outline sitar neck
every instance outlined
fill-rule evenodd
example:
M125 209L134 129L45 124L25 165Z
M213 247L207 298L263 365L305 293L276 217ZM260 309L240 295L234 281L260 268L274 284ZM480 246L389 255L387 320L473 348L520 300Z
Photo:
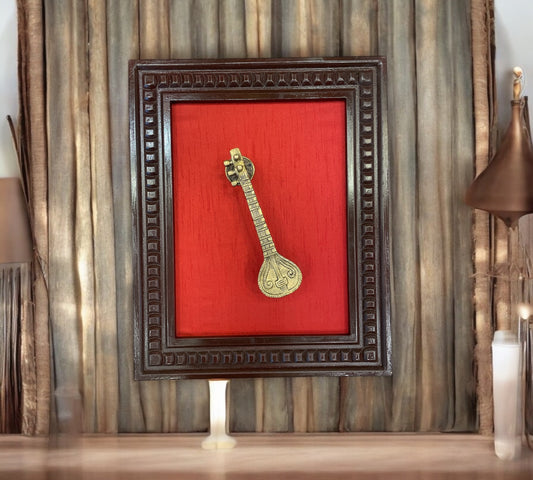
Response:
M245 175L239 175L239 181L244 193L253 221L262 249L265 258L276 253L276 249L271 235L260 207L251 182L249 178Z

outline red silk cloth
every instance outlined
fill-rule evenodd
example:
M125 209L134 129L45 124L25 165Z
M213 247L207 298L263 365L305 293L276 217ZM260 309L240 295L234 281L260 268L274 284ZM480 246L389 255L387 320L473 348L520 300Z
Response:
M175 262L176 336L181 337L279 335L328 335L348 333L348 292L346 202L346 133L345 104L343 100L192 102L178 102L172 105L172 134ZM230 148L237 148L254 163L256 171L252 181L260 205L278 252L298 265L303 275L302 285L292 294L278 299L265 297L258 288L257 277L263 261L263 254L241 187L232 187L225 175L223 161L229 159Z

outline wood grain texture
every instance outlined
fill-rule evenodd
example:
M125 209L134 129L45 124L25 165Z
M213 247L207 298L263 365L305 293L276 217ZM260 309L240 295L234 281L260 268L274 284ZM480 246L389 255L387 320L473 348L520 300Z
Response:
M390 135L391 197L393 211L391 222L393 234L403 241L392 241L392 290L395 294L392 304L392 318L402 318L392 322L393 352L392 402L390 408L391 424L401 431L411 431L416 428L417 362L417 346L421 321L420 310L420 280L418 250L418 233L416 229L417 207L417 146L416 109L417 102L416 89L416 48L413 34L416 13L413 2L394 1L388 3L383 15L387 26L385 39L381 40L382 48L394 61L388 63L388 81L391 92L388 98L389 124L394 126L394 133Z
M491 238L489 216L486 212L476 210L473 215L474 270L476 274L474 283L475 335L476 342L474 356L477 372L476 385L479 431L483 434L491 434L493 430L492 405L492 388L491 345L493 329L491 296L492 282L485 273L489 271L491 258ZM491 50L493 43L493 31L492 2L485 0L472 0L471 14L472 18L473 84L474 113L475 121L475 148L474 177L486 168L491 154L491 130L495 122L493 99L494 86L492 82L493 74L491 58Z
M292 380L288 378L269 378L263 380L263 390L262 388L263 398L262 423L264 432L289 432L293 430L292 423L293 404L290 400L291 394Z
M254 432L256 429L256 402L256 380L240 379L236 379L229 382L228 407L228 427L230 431L247 432ZM207 395L199 397L205 402L206 407L209 403ZM208 383L201 381L197 381L203 383ZM198 401L197 397L194 401Z
M126 65L126 59L139 57L139 45L138 6L136 1L130 2L107 2L106 18L107 36L107 66L109 86L109 111L111 167L113 196L114 226L114 240L117 245L130 245L132 236L130 175L128 129L128 105L118 93L128 89L128 75ZM133 345L131 341L133 337L133 289L132 248L115 248L116 319L118 340L117 356L119 360L119 375L118 382L120 403L118 431L142 432L146 430L138 383L133 381Z
M75 12L71 10L72 4L46 2L43 7L46 12L45 28L46 84L62 86L46 93L47 133L49 139L47 156L48 164L48 212L49 216L48 249L48 279L49 311L51 326L51 346L53 354L52 379L52 391L64 388L80 390L82 382L82 342L81 319L78 313L78 269L75 258L76 234L75 230L76 208L76 124L79 128L80 119L74 107L72 98L84 86L76 83L75 67L65 63L65 59L76 58L76 45L79 56L80 40L76 43L73 29ZM63 49L55 48L54 38L64 38ZM57 412L53 411L52 424L57 424ZM83 110L79 113L83 119Z
M159 480L207 480L215 478L257 480L289 479L294 480L319 480L328 479L359 480L391 479L400 480L530 480L533 467L533 455L524 454L513 462L502 462L493 452L493 441L491 437L472 434L337 434L276 434L266 435L244 434L234 435L238 445L234 449L208 452L199 447L206 434L193 435L157 435L83 436L66 450L49 449L48 439L6 435L0 436L0 477L30 480L47 480L51 478L71 479L75 478L117 480L138 480L148 478Z
M169 6L168 0L139 0L139 45L141 58L168 58L170 51L170 40L168 16Z
M491 2L470 2L339 0L303 0L288 2L277 0L164 0L61 2L44 0L45 28L41 37L29 36L34 53L44 48L46 70L37 62L27 94L36 99L35 112L23 112L34 122L41 116L45 129L36 129L30 141L35 168L34 201L44 216L35 219L37 240L47 258L56 386L76 386L85 404L84 429L90 432L143 432L206 431L208 422L206 381L133 381L133 295L131 199L128 130L127 61L132 58L175 58L366 55L386 55L388 62L389 138L390 142L393 374L391 378L337 378L261 379L232 381L230 388L230 429L237 431L279 432L388 430L393 431L476 430L474 394L470 228L471 214L461 200L475 161L483 161L485 153L473 147L483 140L483 119L490 100L483 92L483 65L472 73L471 55L487 58L488 52L480 47L488 34L479 21ZM482 245L487 235L483 229L474 231L475 245ZM484 286L476 285L478 311L482 311ZM37 314L35 330L43 331L48 320ZM476 316L477 338L486 325L486 318ZM19 0L20 6L40 7L38 0ZM41 292L35 311L42 309L47 299ZM476 99L476 131L472 119L472 100ZM46 118L39 108L39 98L46 99ZM477 361L484 361L486 351L477 352ZM41 354L36 368L46 368ZM43 155L43 134L49 146Z
M70 259L71 265L64 264L63 269L70 268L73 273L74 296L71 300L75 309L74 315L78 324L63 326L69 329L78 328L78 345L81 354L78 358L80 365L79 373L80 377L79 389L84 410L82 421L84 430L90 431L96 428L97 405L96 400L96 351L95 334L96 324L95 273L93 241L94 235L91 200L92 190L90 130L91 126L89 115L89 65L86 45L89 39L88 24L88 7L80 2L73 2L69 11L70 22L68 26L71 43L71 61L65 73L70 75L71 88L66 90L63 99L69 106L71 137L67 139L72 155L71 159L72 177L72 212L74 219L71 225L73 238L70 247L72 254ZM56 206L61 200L59 184L53 189ZM60 342L57 347L72 351L72 344ZM62 389L67 384L57 384L58 389ZM65 27L67 25L56 23L57 28ZM76 384L69 384L67 388L74 388ZM64 162L58 161L56 169ZM61 236L61 232L57 232L57 237ZM59 290L54 293L59 297Z
M449 93L459 99L452 105L451 116L457 122L471 127L457 130L450 148L452 163L450 181L454 188L452 193L451 204L452 215L449 220L452 233L451 241L452 245L451 254L453 258L452 269L453 278L452 295L454 300L451 313L454 320L452 335L454 348L452 361L454 414L449 426L458 431L469 425L475 425L477 418L475 410L466 406L476 404L475 378L472 374L475 340L473 336L474 326L474 311L472 303L466 300L473 295L473 285L472 244L471 240L472 228L472 211L463 202L463 194L469 186L472 167L472 158L475 158L475 122L472 115L473 81L472 68L472 59L461 54L463 44L472 43L472 34L470 28L472 21L470 6L465 5L458 9L457 20L450 23L449 37L456 39L452 48L452 57L458 59L449 65L449 80L455 90Z
M362 56L372 54L376 54L377 48L378 29L376 28L378 24L377 19L378 14L377 0L363 0L358 2L354 2L349 0L343 0L340 5L341 11L341 53L345 55ZM397 2L396 7L402 9L403 6L407 6L405 2ZM384 8L389 8L386 4Z
M24 392L31 404L35 401L35 412L27 411L34 418L30 419L23 418L23 433L29 435L40 435L47 434L49 430L50 404L50 353L48 311L48 289L47 285L48 265L47 156L47 140L46 133L45 92L43 4L41 0L17 2L17 10L19 30L19 81L20 103L19 136L21 163L26 166L29 204L29 210L34 238L35 261L32 281L33 315L33 332L32 337L35 359L35 399L32 392Z
M193 44L190 40L194 28L192 22L193 14L194 0L174 0L169 7L169 29L171 38L170 45L171 50L170 54L172 58L193 58Z
M89 42L92 46L89 55L89 101L91 184L91 219L93 230L94 271L95 347L95 373L96 377L95 400L97 406L95 430L110 433L118 432L119 391L118 384L117 331L116 315L115 258L114 249L103 249L98 247L114 236L114 212L109 206L113 204L110 124L109 115L108 62L107 45L106 2L101 0L91 0L88 5Z
M420 271L420 311L421 315L419 353L419 383L418 408L420 412L419 428L426 431L430 425L438 425L441 430L449 426L450 402L453 398L453 385L450 369L453 364L449 355L451 351L438 340L449 337L453 332L453 315L450 309L452 301L451 283L446 278L452 278L451 269L452 248L450 224L452 209L439 207L450 203L453 186L449 179L452 162L456 160L450 155L450 130L445 120L451 121L450 83L447 77L447 57L441 54L441 46L449 42L449 17L446 4L432 1L421 1L414 4L417 11L416 29L417 57L417 113L418 131L424 130L425 134L418 138L417 147L419 181L417 186L418 206L417 212L418 216L419 260L422 267ZM434 405L445 397L447 408L434 409ZM434 388L428 389L422 387L431 382ZM432 157L431 162L425 160Z
M200 2L193 0L178 0L170 2L170 24L171 54L172 58L217 58L219 51L219 36L218 32L219 4L218 0L205 0Z
M218 2L219 14L219 58L241 58L246 57L246 25L245 2L242 0L221 0Z
M260 0L245 0L245 20L246 42L246 57L253 58L271 57L272 47L272 6L271 2L267 2Z

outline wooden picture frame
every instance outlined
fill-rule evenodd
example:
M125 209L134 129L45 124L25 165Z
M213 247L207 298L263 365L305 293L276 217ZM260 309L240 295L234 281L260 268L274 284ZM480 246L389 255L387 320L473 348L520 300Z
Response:
M136 379L220 378L327 375L386 375L391 373L388 177L385 59L380 57L356 58L130 61L130 124L135 300L134 354ZM259 182L264 182L259 200L266 198L281 231L294 230L297 238L292 242L282 235L284 245L303 260L303 287L285 300L262 298L253 284L249 266L255 264L253 239L245 234L246 214L240 211L236 190L230 189L221 166L231 148L239 146L226 142L228 151L219 152L226 135L237 138L253 152ZM294 168L273 180L274 169L291 164ZM197 188L197 177L207 171L210 182ZM330 269L320 263L323 252L335 267ZM243 122L231 129L233 115ZM333 183L318 188L326 176ZM224 264L208 269L222 257ZM231 272L231 278L224 278L220 272ZM240 256L242 245L250 250ZM245 278L237 278L246 266ZM313 229L304 227L313 221Z

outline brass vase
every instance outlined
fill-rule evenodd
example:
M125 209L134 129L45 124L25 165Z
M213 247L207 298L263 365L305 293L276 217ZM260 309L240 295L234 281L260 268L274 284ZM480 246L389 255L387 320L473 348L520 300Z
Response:
M519 218L524 215L533 212L533 148L530 135L527 96L511 101L512 115L510 123L502 139L500 147L486 169L478 175L466 192L465 201L470 206L487 211L504 221L508 228L516 226Z

